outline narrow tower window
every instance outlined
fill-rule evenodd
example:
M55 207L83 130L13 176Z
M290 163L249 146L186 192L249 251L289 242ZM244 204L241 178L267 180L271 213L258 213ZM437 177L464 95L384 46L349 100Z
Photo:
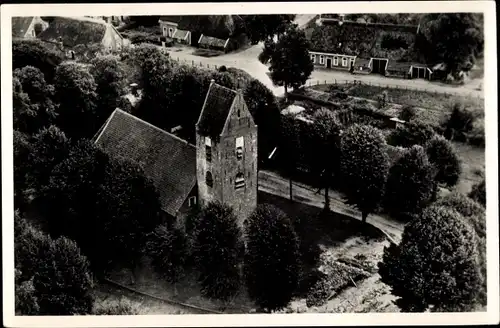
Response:
M212 175L210 171L207 171L206 174L206 183L208 187L213 187L213 179Z
M244 175L242 173L238 173L236 176L235 181L235 189L239 189L244 187L245 186L245 182Z
M243 137L240 137L236 138L236 155L238 160L241 160L243 156L244 139Z
M206 156L206 160L207 162L211 162L212 158L212 152L211 143L211 139L209 137L205 137L205 144Z

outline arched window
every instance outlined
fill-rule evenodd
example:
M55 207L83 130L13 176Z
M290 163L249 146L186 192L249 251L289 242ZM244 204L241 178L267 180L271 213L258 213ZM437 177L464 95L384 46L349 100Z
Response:
M239 173L236 175L235 182L235 189L239 189L244 187L245 186L245 182L244 175L243 173Z
M212 175L210 171L207 171L206 174L206 182L207 186L212 187L213 187L213 179Z

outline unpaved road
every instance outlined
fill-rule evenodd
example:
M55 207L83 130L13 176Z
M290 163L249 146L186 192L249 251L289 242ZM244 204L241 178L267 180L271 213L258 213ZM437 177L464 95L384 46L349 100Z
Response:
M259 190L278 196L289 198L289 180L274 172L262 170L259 173ZM303 203L320 208L324 208L324 192L318 193L316 189L301 183L293 182L293 196L294 200ZM387 217L374 214L370 214L366 221L383 231L395 242L399 244L404 228L404 224L395 221ZM361 220L361 213L357 210L345 204L342 200L341 195L337 192L330 189L329 193L330 199L330 207L332 211L341 214L360 220Z
M182 47L166 48L172 58L181 62L192 63L197 66L202 65L234 67L242 69L271 89L276 96L282 96L284 93L284 87L275 86L268 75L269 71L267 66L258 61L258 56L262 49L262 43L237 52L222 55L215 57L204 57L193 55L194 48ZM379 75L368 75L362 76L334 70L316 69L312 73L310 78L307 83L315 84L318 83L331 83L336 80L342 82L359 80L365 83L379 84L383 86L403 88L461 95L475 97L484 97L483 91L475 90L475 84L468 84L458 87L435 82L431 82L424 80L410 80L389 78Z

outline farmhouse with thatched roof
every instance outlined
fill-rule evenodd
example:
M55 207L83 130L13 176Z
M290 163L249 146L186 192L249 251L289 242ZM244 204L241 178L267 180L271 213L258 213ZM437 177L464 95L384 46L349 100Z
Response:
M81 52L85 49L98 47L104 51L120 51L125 45L124 39L114 26L101 19L95 19L87 17L53 17L48 27L43 32L38 35L39 40L55 45L60 49L73 56L77 53Z
M40 17L36 16L29 17L12 17L12 37L17 38L21 38L34 39L40 33L50 25Z

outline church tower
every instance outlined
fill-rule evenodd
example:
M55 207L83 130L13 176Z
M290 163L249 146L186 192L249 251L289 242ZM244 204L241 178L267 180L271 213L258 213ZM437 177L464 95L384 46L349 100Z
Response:
M199 118L196 127L196 156L198 195L199 202L201 206L216 200L232 207L241 226L246 218L253 212L257 205L257 128L244 100L241 90L232 90L217 84L212 80Z

